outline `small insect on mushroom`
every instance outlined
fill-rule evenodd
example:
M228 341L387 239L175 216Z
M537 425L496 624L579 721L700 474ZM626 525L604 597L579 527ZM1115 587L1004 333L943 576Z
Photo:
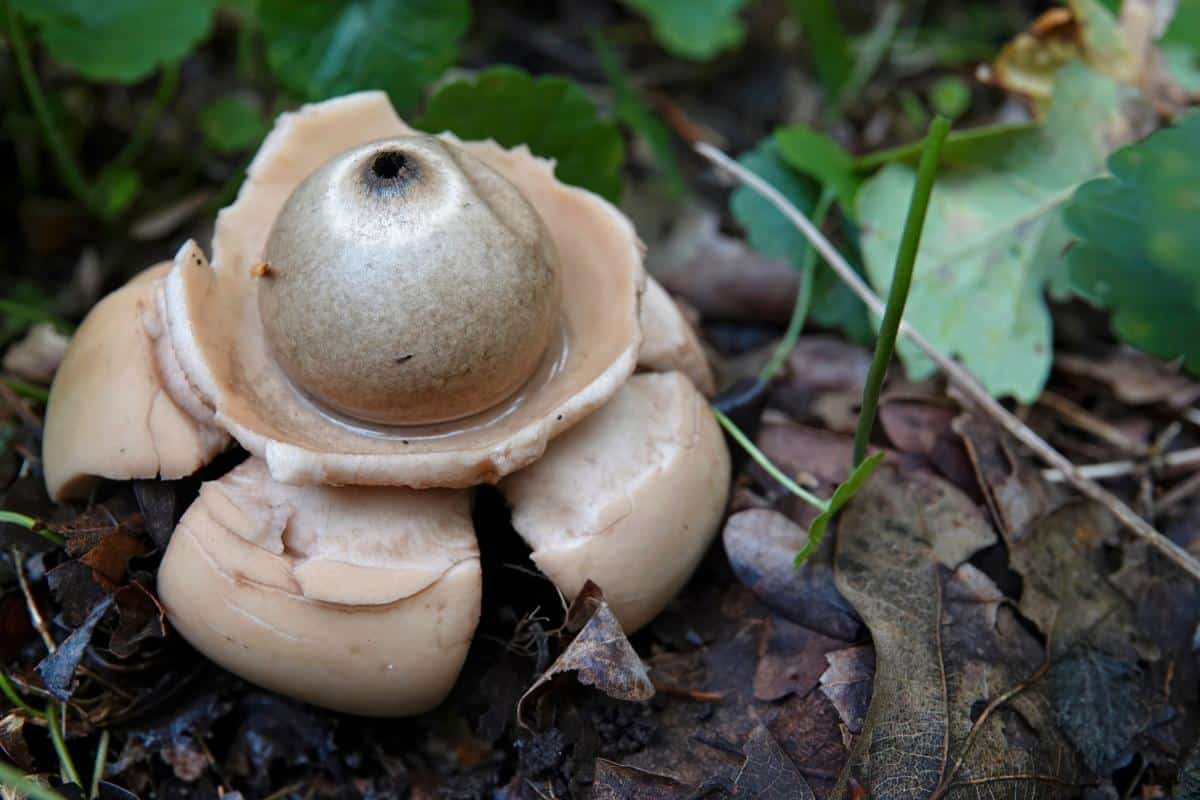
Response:
M712 391L713 377L695 336L664 290L644 275L639 242L628 220L604 199L556 180L552 165L522 149L416 133L398 118L383 94L371 92L327 101L282 116L251 165L237 201L218 216L211 264L193 241L184 244L173 263L154 266L100 303L79 328L53 384L44 427L46 487L57 500L85 496L96 480L187 476L234 442L250 454L240 466L208 483L180 521L164 556L157 583L170 621L200 652L253 682L329 708L380 716L420 713L439 703L456 681L479 617L481 565L469 508L472 486L495 482L513 509L513 526L532 548L532 559L568 596L593 579L629 632L652 620L689 577L717 531L729 489L729 453L701 392Z

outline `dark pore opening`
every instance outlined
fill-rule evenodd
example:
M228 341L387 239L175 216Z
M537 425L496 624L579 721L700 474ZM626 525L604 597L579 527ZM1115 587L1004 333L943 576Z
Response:
M387 151L376 156L371 167L373 174L380 179L389 180L397 178L405 169L407 165L407 160L404 153L396 151Z

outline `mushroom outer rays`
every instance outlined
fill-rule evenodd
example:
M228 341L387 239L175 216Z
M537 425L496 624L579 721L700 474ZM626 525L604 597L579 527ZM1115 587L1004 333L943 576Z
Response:
M261 461L252 458L217 481L206 483L174 533L158 574L159 593L172 623L190 643L214 661L253 682L316 704L369 716L397 716L423 712L437 705L453 686L478 621L481 592L480 566L466 491L356 487L296 487L273 482Z
M170 398L153 354L154 342L151 337L162 326L152 299L154 287L171 265L164 262L146 270L96 305L76 332L53 382L46 411L43 439L43 461L47 491L56 501L86 495L101 477L118 480L161 476L167 480L188 476L206 464L229 443L227 434L189 415Z
M499 488L513 508L512 525L532 548L532 560L571 599L589 578L600 585L624 629L630 633L650 621L682 587L706 551L723 515L730 479L729 455L722 436L707 403L688 379L678 372L635 375L605 407L555 442L545 458L502 481Z

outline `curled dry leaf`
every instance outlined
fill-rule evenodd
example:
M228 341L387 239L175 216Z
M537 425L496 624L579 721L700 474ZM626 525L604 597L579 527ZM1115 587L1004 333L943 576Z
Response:
M736 576L767 605L790 621L844 641L853 641L862 629L861 621L834 585L832 565L833 537L827 537L820 549L799 568L794 565L794 557L807 540L807 530L784 515L771 509L749 509L732 515L727 522L723 534L725 550Z
M53 697L61 701L70 700L74 674L90 643L96 627L113 603L112 597L108 596L95 605L82 624L61 643L56 651L48 655L37 665L36 670L41 678L45 687Z
M646 701L654 695L654 687L641 660L631 646L614 614L605 600L601 588L588 580L568 610L566 627L568 631L577 632L574 638L554 663L528 689L517 703L517 719L526 727L534 727L535 707L555 677L572 672L579 683L595 688L616 699L638 702Z
M116 655L123 658L131 656L142 642L151 639L166 637L166 624L165 611L157 599L139 582L134 581L117 589L114 596L119 615L117 625L110 638L108 648Z
M819 679L821 691L833 704L846 727L853 734L861 733L868 709L871 695L871 684L875 669L875 655L873 645L861 645L825 653L828 667Z
M0 747L3 751L5 756L24 771L29 772L34 771L34 761L24 734L24 730L27 719L20 711L5 715L0 721Z
M766 727L760 724L751 733L744 748L745 760L734 781L732 796L738 798L757 798L761 800L816 800L813 791L795 764Z
M1000 431L988 419L967 412L953 420L953 429L961 437L991 512L1005 541L1011 549L1019 543L1033 521L1048 511L1054 502L1050 491L1028 463L1017 458Z
M870 710L833 797L852 797L856 782L873 798L925 798L941 792L953 797L986 797L991 792L1013 790L1040 797L1068 796L1076 776L1072 751L1057 733L1042 685L1027 686L973 729L972 712L1036 674L1044 658L1040 645L999 600L1001 596L984 575L963 562L997 540L994 531L966 495L930 473L884 467L844 512L840 524L836 567L839 587L872 632L877 662Z

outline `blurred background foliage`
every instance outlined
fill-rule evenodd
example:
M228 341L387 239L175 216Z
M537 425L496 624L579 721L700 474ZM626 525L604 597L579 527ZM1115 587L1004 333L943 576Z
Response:
M798 0L330 0L318 3L289 0L3 0L0 86L3 96L4 247L0 251L0 340L10 340L35 321L75 319L105 290L194 236L203 244L215 212L233 199L253 152L277 114L303 103L363 89L383 89L404 116L423 129L526 145L556 162L559 177L624 204L652 249L695 207L712 206L721 189L687 149L687 140L705 138L736 154L810 211L824 202L841 240L879 291L886 290L899 220L921 134L935 112L957 120L931 214L930 244L922 253L909 311L941 346L965 359L999 396L1036 397L1050 366L1051 324L1044 288L1061 298L1075 291L1062 253L1073 240L1061 212L1079 184L1102 174L1107 154L1181 115L1200 88L1200 2L1132 1L1162 18L1141 34L1119 12L1117 0L938 2ZM770 208L739 191L720 225L741 228L753 248L814 278L812 322L867 342L873 329L862 307L808 255L806 246ZM1041 185L1032 201L981 177L998 172ZM986 307L995 325L979 327L963 308ZM910 373L926 374L929 365L906 351ZM966 264L949 277L944 266Z

